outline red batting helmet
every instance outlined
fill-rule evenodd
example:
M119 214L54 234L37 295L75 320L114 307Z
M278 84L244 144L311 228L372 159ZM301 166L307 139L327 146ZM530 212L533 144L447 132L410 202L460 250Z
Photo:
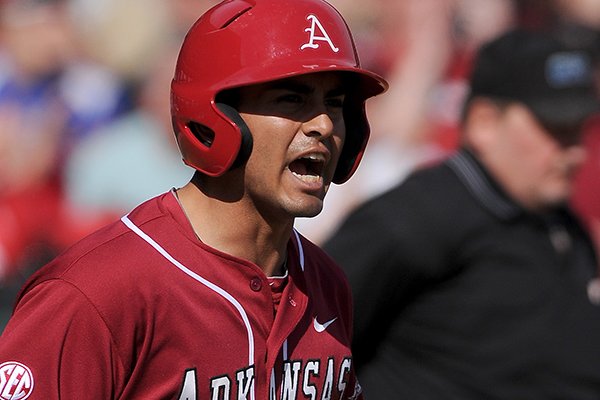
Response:
M185 163L209 176L218 176L246 160L251 148L251 136L237 112L216 102L217 95L225 90L321 71L347 71L352 78L345 104L346 139L333 179L334 183L344 183L354 172L363 154L369 135L369 128L365 111L365 100L386 90L387 82L379 76L361 68L352 36L343 18L333 6L322 0L225 0L204 13L186 35L179 56L171 89L171 110L176 138Z

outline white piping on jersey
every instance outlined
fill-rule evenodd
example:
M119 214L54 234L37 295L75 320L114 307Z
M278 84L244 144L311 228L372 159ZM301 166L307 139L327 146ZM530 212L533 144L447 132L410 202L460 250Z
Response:
M299 235L295 228L293 231L296 239L297 247L298 245L299 260L302 271L304 272L304 265L305 261L303 249Z
M136 225L126 215L121 218L122 222L137 235L149 244L160 254L179 269L197 281L219 294L227 300L237 309L241 316L247 330L249 351L248 361L249 365L254 365L254 341L252 329L249 320L245 311L241 304L232 296L223 289L195 273L178 261L172 256L161 246ZM293 228L299 255L299 265L304 273L305 260L303 248L298 232ZM283 344L282 352L283 360L287 361L289 357L288 352L288 341L287 337ZM274 379L274 371L272 371L271 379Z
M298 232L294 229L293 228L293 233L294 233L297 245L299 256L299 263L302 270L304 273L305 260L303 248ZM288 340L287 337L283 344L283 350L282 348L283 356L283 360L286 361L288 360Z
M248 338L248 365L254 365L254 341L253 334L249 319L243 307L236 299L223 289L195 273L186 267L169 254L166 250L145 233L128 218L128 214L121 218L122 222L136 234L149 244L159 253L176 267L194 279L220 295L232 304L239 312L247 330Z

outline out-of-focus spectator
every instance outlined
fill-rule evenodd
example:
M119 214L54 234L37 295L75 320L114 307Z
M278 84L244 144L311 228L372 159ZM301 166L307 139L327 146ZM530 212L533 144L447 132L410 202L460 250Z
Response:
M173 186L181 186L188 181L192 175L193 170L183 164L173 135L169 101L170 84L174 69L176 57L176 47L166 46L161 55L149 61L148 75L143 78L136 106L133 110L93 133L74 150L65 169L65 193L67 209L72 213L73 223L85 221L85 226L89 226L89 220L96 220L100 223L119 217L143 201L168 190Z
M161 48L165 40L169 40L171 33L171 28L169 8L169 2L161 0L129 0L125 1L117 0L70 0L69 5L69 11L80 35L82 43L90 57L114 71L128 81L137 81L147 73L147 69L151 64L147 62L156 56L156 50Z
M2 220L0 231L0 281L8 279L22 268L45 261L36 259L46 257L37 250L41 244L44 248L52 241L49 229L57 225L57 216L60 212L61 194L59 171L72 145L81 137L117 115L128 106L126 91L113 73L83 58L78 39L66 9L66 2L58 0L6 0L0 6L0 213Z
M91 57L120 75L127 81L138 82L148 76L152 64L148 60L156 59L165 45L171 45L177 39L182 39L184 34L194 21L196 16L218 2L215 0L171 0L167 1L161 0L69 0L69 11L75 23L83 44Z

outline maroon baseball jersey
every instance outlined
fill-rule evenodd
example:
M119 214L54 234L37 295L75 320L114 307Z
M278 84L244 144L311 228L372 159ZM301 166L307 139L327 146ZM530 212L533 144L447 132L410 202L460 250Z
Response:
M173 193L169 192L146 202L121 219L81 241L35 274L24 287L12 316L0 340L0 399L168 399L191 400L244 399L362 399L351 359L351 301L345 275L320 249L294 232L288 243L287 282L282 292L277 293L277 313L274 307L274 294L265 275L257 265L221 252L203 244L196 236Z

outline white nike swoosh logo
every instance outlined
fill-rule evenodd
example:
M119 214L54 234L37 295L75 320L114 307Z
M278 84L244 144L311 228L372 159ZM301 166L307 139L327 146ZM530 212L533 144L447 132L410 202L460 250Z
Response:
M337 317L334 318L322 324L318 322L316 316L313 321L314 323L314 329L319 333L320 333L326 330L328 326L332 324L336 319L337 321Z

